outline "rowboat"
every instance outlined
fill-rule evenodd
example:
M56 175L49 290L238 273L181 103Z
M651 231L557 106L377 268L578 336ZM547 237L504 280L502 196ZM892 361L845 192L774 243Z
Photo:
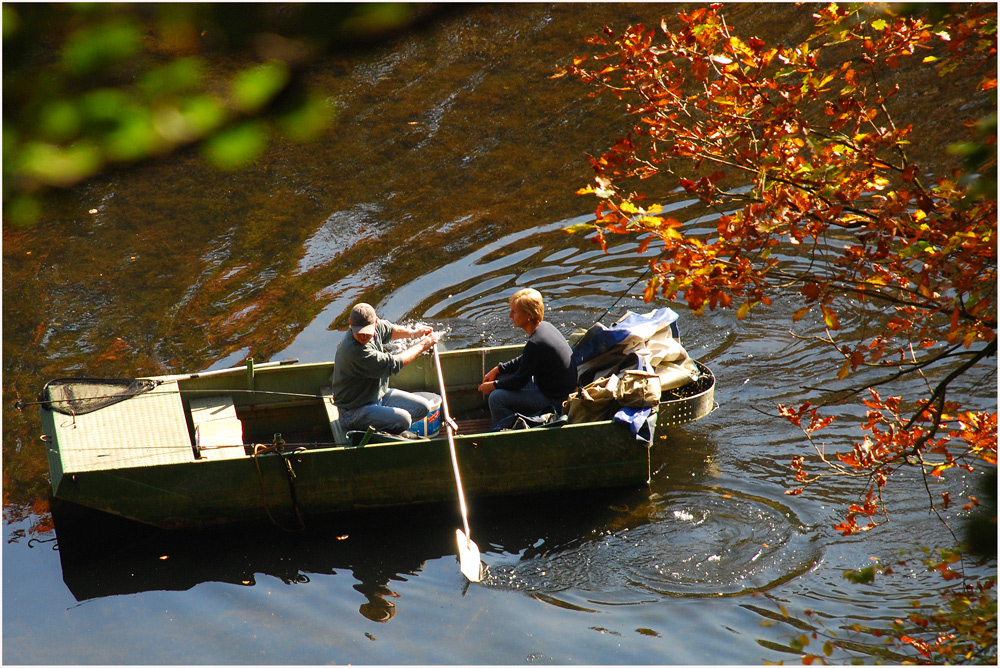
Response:
M330 389L333 362L299 363L295 360L254 365L252 359L244 366L223 370L125 380L57 379L43 389L41 414L54 497L157 527L174 528L266 520L292 527L309 517L349 510L454 501L457 484L444 431L414 439L343 429ZM642 440L612 418L570 425L565 419L537 427L491 432L487 403L477 389L486 370L519 354L521 345L441 351L440 359L450 412L457 425L454 441L466 497L483 499L544 492L638 486L650 482L650 439ZM710 413L714 405L714 376L699 362L699 379L663 395L649 422L684 423ZM441 392L433 358L425 354L393 376L391 385L407 391Z

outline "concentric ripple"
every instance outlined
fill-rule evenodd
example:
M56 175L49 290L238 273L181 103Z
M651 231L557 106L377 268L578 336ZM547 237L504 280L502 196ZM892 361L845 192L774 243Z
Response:
M767 590L809 571L820 559L819 549L810 542L806 529L790 509L772 500L717 488L697 487L652 497L648 505L627 513L594 532L589 540L561 547L541 545L521 555L520 561L514 564L491 563L487 583L494 586L527 590L537 598L564 607L580 607L579 594L589 603L611 605L632 604L669 597L705 597L734 596ZM556 597L559 592L574 595Z

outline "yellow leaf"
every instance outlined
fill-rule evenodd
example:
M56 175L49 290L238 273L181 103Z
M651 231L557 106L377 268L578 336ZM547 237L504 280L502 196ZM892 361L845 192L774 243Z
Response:
M729 41L730 45L734 51L742 54L746 56L754 56L754 51L737 37L731 36Z
M627 213L638 213L639 209L631 202L627 201L623 201L620 206L621 211Z
M839 319L835 312L828 307L822 306L821 308L826 326L831 329L835 330L839 329L840 324Z
M871 23L871 27L875 30L879 31L883 31L886 29L887 25L886 21L882 19L877 19Z
M948 469L953 467L955 465L950 463L940 464L934 467L930 474L935 477L940 477L943 472Z
M746 317L750 310L751 306L749 302L746 302L739 307L737 314L737 319L742 320Z

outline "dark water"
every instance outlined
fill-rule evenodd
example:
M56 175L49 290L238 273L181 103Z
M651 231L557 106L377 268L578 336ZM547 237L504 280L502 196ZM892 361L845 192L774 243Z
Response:
M37 414L13 410L17 397L32 398L48 378L69 375L113 376L225 368L245 359L331 359L351 304L365 298L387 318L445 328L450 349L522 341L506 319L506 297L529 284L546 295L548 319L565 332L590 325L628 291L603 322L645 307L637 280L656 247L637 257L638 240L618 240L606 256L590 239L564 234L563 227L588 219L592 203L572 193L591 177L585 154L600 152L628 126L610 100L589 100L581 84L546 78L604 24L657 23L669 5L494 5L470 11L378 54L328 64L312 74L340 108L337 126L313 145L279 144L251 171L220 176L191 154L113 174L52 198L54 214L29 230L3 230L4 439L3 656L4 663L246 663L251 664L386 663L754 663L796 660L788 642L823 625L840 639L830 660L900 660L884 652L885 640L847 626L885 628L917 599L934 600L943 583L923 570L916 547L942 544L942 526L927 511L926 491L916 478L890 491L891 522L863 537L841 538L831 527L858 490L852 484L827 479L796 498L783 494L793 483L789 460L811 452L796 429L774 416L776 403L798 403L835 387L835 354L814 339L790 337L792 301L780 298L740 322L731 311L694 317L679 303L683 344L717 373L719 410L703 421L659 433L654 452L656 472L648 489L470 505L471 525L489 571L484 583L470 586L460 573L453 548L455 509L437 508L338 518L290 535L267 525L250 529L170 534L111 522L64 508L49 509L47 471ZM730 25L749 22L768 39L800 40L811 25L807 8L732 6ZM852 585L842 572L902 558L907 562L869 585ZM822 434L827 451L848 450L857 435L850 414ZM695 229L716 219L676 192L665 201ZM971 380L961 389L975 402L995 406L995 376ZM882 315L859 311L842 324L861 329ZM977 480L953 476L932 493L974 486ZM931 152L954 138L938 134L916 149ZM802 322L801 334L822 333L821 323Z

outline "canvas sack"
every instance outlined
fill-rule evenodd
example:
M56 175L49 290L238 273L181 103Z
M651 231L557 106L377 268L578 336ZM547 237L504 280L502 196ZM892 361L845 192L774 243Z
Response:
M622 377L614 391L614 398L618 405L623 407L642 408L655 406L660 402L661 388L661 382L659 377L656 373L639 370L627 370L622 373Z
M564 412L568 417L570 423L577 423L599 421L608 419L616 408L615 391L619 380L617 376L611 375L610 377L600 378L571 394L564 405Z

